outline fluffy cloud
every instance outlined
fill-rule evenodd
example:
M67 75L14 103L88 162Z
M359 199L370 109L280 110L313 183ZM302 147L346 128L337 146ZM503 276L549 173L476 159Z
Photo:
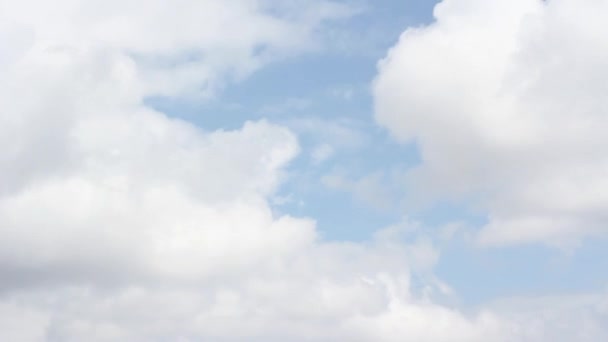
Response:
M416 141L424 162L410 174L412 187L417 189L417 195L469 201L487 211L489 222L480 232L479 241L484 244L505 244L538 241L560 244L569 244L584 236L606 232L608 206L608 160L604 148L608 143L608 123L605 79L608 75L608 49L603 42L608 30L604 18L608 10L608 3L600 1L553 0L549 1L445 0L435 8L436 21L432 25L407 30L379 66L379 74L374 84L377 120L401 141Z
M386 229L369 243L330 243L319 240L312 219L274 215L269 202L284 177L284 168L299 151L297 139L289 129L264 121L247 122L238 130L205 132L191 123L167 116L145 105L147 95L186 95L212 89L230 73L250 72L260 61L254 53L260 45L284 53L301 49L292 44L305 42L321 19L334 16L341 7L323 2L292 2L268 9L269 1L209 1L133 2L59 1L49 5L44 2L0 2L0 72L0 175L0 340L13 341L337 341L517 341L549 328L543 319L530 326L519 312L512 317L499 310L482 309L465 313L435 300L446 288L431 273L439 255L431 241L411 239L398 228ZM585 302L582 311L595 313L581 321L591 327L600 326L606 312ZM597 328L589 336L598 340L604 330ZM306 6L292 14L290 5Z

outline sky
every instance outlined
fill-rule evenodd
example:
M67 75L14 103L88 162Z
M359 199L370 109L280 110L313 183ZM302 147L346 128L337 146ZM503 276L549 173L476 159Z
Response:
M552 342L608 340L608 157L608 99L607 0L230 0L0 1L0 341L305 341Z

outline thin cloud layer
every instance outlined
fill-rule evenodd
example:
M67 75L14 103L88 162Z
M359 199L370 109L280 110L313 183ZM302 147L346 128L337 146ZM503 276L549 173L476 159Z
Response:
M305 2L289 0L275 6L276 2L244 0L227 1L205 0L201 1L181 0L172 2L160 1L79 1L63 0L50 3L34 0L19 1L4 1L0 2L0 23L8 42L9 57L34 46L43 49L91 49L125 54L137 63L140 82L147 95L176 96L209 96L229 80L241 78L271 61L296 53L316 48L315 32L325 21L350 16L354 10L346 6L323 0Z
M537 1L523 0L512 1L446 0L435 8L436 22L429 26L407 29L379 66L380 71L374 84L377 121L402 141L415 141L420 150L423 161L419 168L411 173L411 185L429 197L465 200L487 211L489 222L480 232L479 242L486 245L544 242L567 246L586 236L606 232L608 205L608 158L606 154L608 119L606 108L608 53L604 39L608 31L604 18L608 10L608 3L601 1L584 2L569 0Z

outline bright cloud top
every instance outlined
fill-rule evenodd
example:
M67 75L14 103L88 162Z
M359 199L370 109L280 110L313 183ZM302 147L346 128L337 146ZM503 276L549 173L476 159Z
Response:
M0 3L0 44L2 51L0 89L0 267L0 340L13 341L398 341L536 341L603 340L606 313L605 296L593 296L597 301L574 299L565 310L561 299L548 300L549 318L527 318L539 309L484 308L466 314L436 299L450 294L450 289L432 274L440 253L429 238L410 236L421 231L410 222L383 230L367 243L325 242L318 239L314 220L275 214L268 202L286 176L285 166L300 152L297 137L288 129L265 121L245 122L239 130L207 132L186 121L170 117L145 105L147 95L175 96L208 93L237 73L241 76L268 62L266 48L273 58L296 52L314 42L315 32L326 19L342 16L348 9L330 2L310 1L271 2L270 1L210 1L140 2L75 1ZM549 330L554 324L570 320L573 307L586 330ZM455 1L444 4L438 27L445 18L459 20L457 8L468 1ZM482 3L469 3L475 11ZM390 69L384 66L382 79Z
M396 137L404 141L416 140L424 163L411 174L411 184L431 197L466 199L489 213L489 221L478 236L482 244L507 244L534 241L568 245L583 236L604 232L608 217L608 158L605 152L608 141L607 97L608 49L604 42L608 27L605 23L608 3L601 1L584 2L567 0L531 1L446 0L435 8L436 22L430 26L408 29L382 62L374 87L377 120Z

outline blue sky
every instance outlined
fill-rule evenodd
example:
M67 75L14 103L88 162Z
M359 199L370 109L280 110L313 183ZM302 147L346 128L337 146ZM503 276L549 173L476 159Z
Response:
M329 341L528 342L605 341L608 337L608 267L606 230L608 206L607 104L608 51L602 43L607 32L608 4L569 0L266 0L92 1L82 2L0 1L0 109L0 275L0 341Z

